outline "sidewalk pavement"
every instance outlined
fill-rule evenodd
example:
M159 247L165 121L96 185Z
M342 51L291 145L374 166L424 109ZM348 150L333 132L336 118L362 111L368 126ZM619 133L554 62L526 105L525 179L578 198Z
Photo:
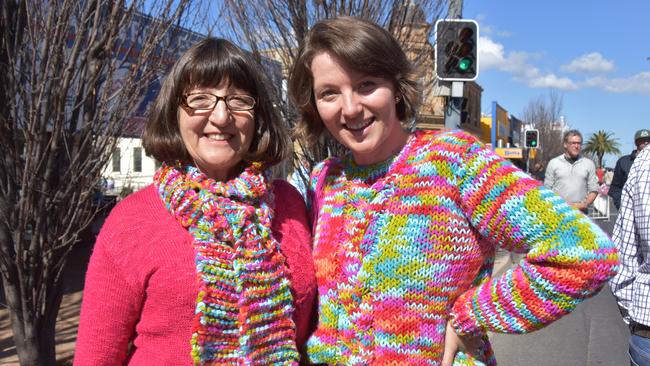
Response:
M490 333L490 338L499 366L533 365L538 366L574 365L578 366L615 365L629 365L627 354L627 343L629 332L621 317L609 286L605 285L597 295L579 304L573 312L542 329L528 334L518 335ZM497 252L494 268L493 276L498 276L521 260L524 254L511 254L507 252Z
M495 257L495 261L493 269L493 277L496 277L500 275L515 264L516 264L526 255L524 254L515 253L502 250L497 250Z

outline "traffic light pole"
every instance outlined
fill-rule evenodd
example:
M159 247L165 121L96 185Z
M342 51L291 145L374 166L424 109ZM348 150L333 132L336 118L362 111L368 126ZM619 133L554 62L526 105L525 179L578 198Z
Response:
M445 106L445 129L459 129L461 122L461 117L463 98L463 94L464 82L460 81L447 81L443 83L449 84L451 92L450 93L451 95L447 98Z
M445 129L455 129L460 128L463 97L464 82L460 81L444 81L446 82L439 81L448 87L449 87L451 92L449 98L447 96L445 112ZM463 0L449 0L448 5L449 10L448 19L460 19L462 16L462 10Z
M529 174L530 174L530 148L526 147L524 147L524 152L526 156L526 161L525 172Z
M448 5L449 9L448 16L449 19L459 19L463 16L462 15L463 0L449 0Z

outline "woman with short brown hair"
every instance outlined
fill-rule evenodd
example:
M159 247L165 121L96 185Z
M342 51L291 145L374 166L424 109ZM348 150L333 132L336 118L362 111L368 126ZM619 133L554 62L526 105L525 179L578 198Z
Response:
M318 326L306 345L310 362L334 365L495 365L495 360L486 332L521 333L538 329L571 311L579 302L596 293L614 272L617 260L614 244L591 220L566 204L562 199L463 131L409 131L403 127L413 118L421 97L416 75L396 41L384 28L362 19L343 17L320 21L310 28L291 74L290 91L300 109L299 133L314 140L325 130L349 150L345 155L329 158L312 169L309 191L314 228L314 258L318 288ZM491 274L496 248L528 253L519 265L492 279Z
M310 232L304 202L298 192L285 181L270 181L268 168L282 159L286 153L287 137L266 92L262 74L246 53L226 40L208 38L191 47L174 65L157 98L144 135L144 145L148 153L163 163L155 175L153 184L123 199L112 211L99 234L87 272L75 358L75 365L163 365L270 364L297 365L301 348L308 334L315 291L314 271L310 253Z
M344 60L352 68L389 79L396 91L402 97L396 104L397 116L402 123L407 123L414 119L421 102L422 86L420 82L421 74L410 62L395 39L386 32L377 32L376 25L351 17L340 17L333 19L325 19L315 24L309 33L302 49L292 68L289 83L289 90L301 114L296 130L298 137L309 143L314 143L326 129L316 107L315 97L313 93L313 78L311 66L314 57L324 50L340 59Z
M202 86L208 80L220 79L224 75L229 75L223 80L245 90L255 99L254 106L256 131L249 150L243 151L242 160L260 161L270 165L278 163L287 156L289 146L285 126L273 105L266 88L266 79L252 59L236 46L226 40L210 39L190 49L180 58L166 79L152 109L143 138L143 144L148 154L160 161L169 162L190 162L191 158L186 149L179 132L178 111L183 105L183 99L188 91L198 86Z

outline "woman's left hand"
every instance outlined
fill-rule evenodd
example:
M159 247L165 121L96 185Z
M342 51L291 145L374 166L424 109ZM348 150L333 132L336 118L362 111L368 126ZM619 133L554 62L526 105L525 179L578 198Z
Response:
M446 328L444 348L443 358L441 366L452 366L455 357L457 352L461 351L476 359L481 360L484 358L483 349L484 342L481 336L459 336L451 325L450 321L448 320Z
M589 207L583 202L574 202L569 205L579 210L583 211L587 209Z

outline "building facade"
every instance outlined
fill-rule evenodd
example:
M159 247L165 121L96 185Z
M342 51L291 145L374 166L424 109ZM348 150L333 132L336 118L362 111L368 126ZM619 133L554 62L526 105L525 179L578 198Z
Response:
M444 94L442 85L435 75L435 52L433 44L431 43L432 25L426 21L426 14L416 5L411 4L405 17L411 21L405 24L396 36L403 46L407 57L419 67L422 74L422 82L424 90L422 104L415 121L415 128L420 129L445 129L445 110L448 98ZM463 83L463 101L461 105L461 123L459 127L471 133L476 134L480 133L481 99L483 88L473 81Z

